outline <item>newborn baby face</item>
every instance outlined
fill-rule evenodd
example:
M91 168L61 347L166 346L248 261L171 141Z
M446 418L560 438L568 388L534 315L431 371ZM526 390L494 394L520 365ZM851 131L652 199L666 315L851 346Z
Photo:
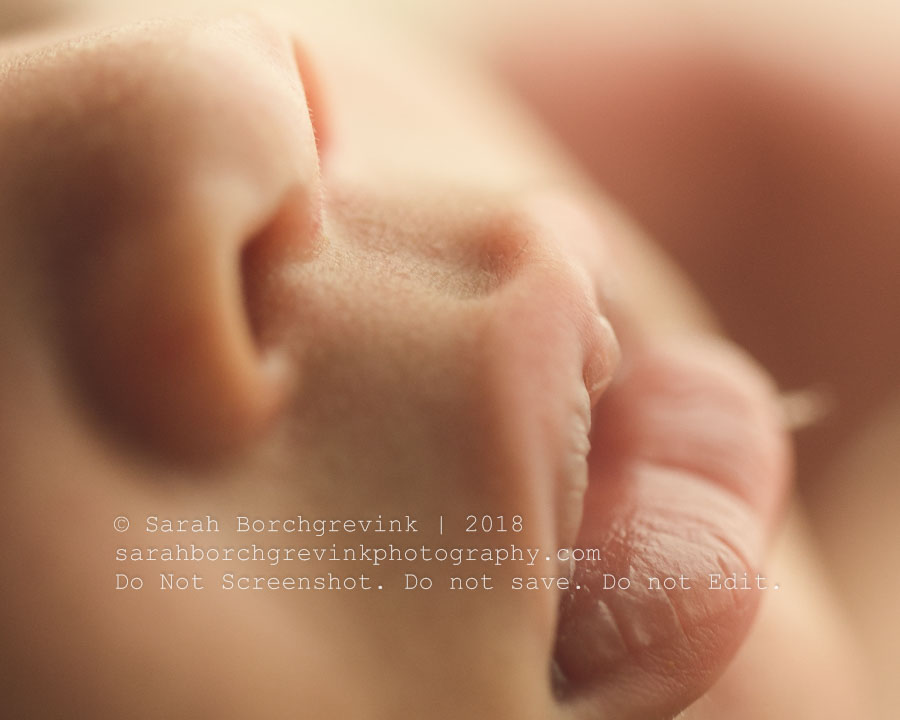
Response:
M535 129L487 85L425 55L336 30L319 19L292 32L257 17L140 23L68 39L38 38L6 53L0 84L1 330L6 348L0 360L3 555L10 607L3 620L6 695L16 717L69 713L102 717L549 717L557 708L551 679L560 592L512 590L521 566L491 566L492 591L450 592L451 575L481 575L445 564L351 568L368 577L371 592L228 591L217 582L224 573L255 574L239 563L200 561L185 574L205 577L203 591L163 592L158 577L172 565L152 559L136 567L115 561L116 548L194 542L203 546L297 545L296 537L241 535L234 518L415 518L415 546L473 545L466 517L522 518L514 543L554 551L577 541L588 474L592 408L614 376L619 344L601 311L604 241L580 199L585 187ZM189 519L217 517L219 533L160 539L145 533L145 517ZM722 380L702 387L755 424L761 411ZM569 642L556 649L562 660L596 671L606 660ZM333 565L313 562L265 567L266 576L325 575ZM405 591L404 572L428 574L435 591ZM568 578L571 568L543 559L531 574ZM115 590L117 571L144 577L142 591ZM488 532L477 536L477 547L508 546L510 537ZM718 508L734 527L747 513L727 503ZM318 545L356 546L363 538L339 534ZM725 599L736 624L744 623L750 608ZM774 490L750 494L752 504L773 505ZM111 527L117 515L133 520L124 536ZM652 362L636 372L658 378Z

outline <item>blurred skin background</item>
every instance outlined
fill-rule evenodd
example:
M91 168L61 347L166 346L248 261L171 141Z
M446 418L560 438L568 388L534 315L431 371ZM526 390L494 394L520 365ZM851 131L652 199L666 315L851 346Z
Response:
M900 587L896 570L900 556L896 516L900 504L900 202L900 8L896 3L717 3L701 0L682 2L594 3L566 0L560 3L494 3L490 9L437 6L430 16L436 27L451 28L455 40L483 55L529 101L607 191L677 259L710 302L726 331L760 360L785 390L810 389L804 399L812 424L797 433L797 475L801 504L828 588L835 590L834 606L817 590L788 622L775 622L771 598L754 637L718 689L747 717L838 717L839 710L825 704L814 710L816 691L798 689L803 683L841 683L852 666L814 660L827 634L812 620L822 612L830 616L836 642L849 656L858 646L879 717L896 717L900 704L896 681L900 624L892 607ZM754 658L775 625L792 663ZM755 690L740 689L742 674L757 678Z
M783 390L804 390L810 424L797 433L799 503L773 569L805 588L806 603L786 607L770 599L750 642L715 690L692 710L694 717L745 717L846 717L854 699L842 710L828 699L817 704L818 686L849 686L845 697L872 696L878 717L897 717L900 693L895 683L900 629L895 610L900 559L896 514L900 506L900 329L900 5L882 0L859 3L715 3L710 0L622 3L565 0L551 3L384 0L382 9L435 39L483 61L519 92L615 200L679 261L716 311L723 328L773 373ZM0 26L7 32L80 10L89 3L57 2L0 3Z

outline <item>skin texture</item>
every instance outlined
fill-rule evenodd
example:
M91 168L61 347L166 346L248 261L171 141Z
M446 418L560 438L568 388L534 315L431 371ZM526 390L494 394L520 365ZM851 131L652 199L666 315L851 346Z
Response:
M3 55L0 88L3 169L0 173L0 329L9 349L0 359L0 403L17 411L0 420L2 571L11 589L3 620L2 689L10 714L20 717L293 717L659 718L673 715L701 695L720 675L748 630L760 593L599 594L598 576L757 571L773 532L789 478L789 453L771 383L738 351L710 335L708 314L679 276L519 108L479 75L385 34L300 12L273 22L246 14L107 25L108 18L12 40ZM389 567L370 574L383 593L116 593L112 517L307 514L318 517L523 515L521 543L550 548L575 543L603 549L602 560L575 568L583 593L511 592L512 567L495 568L492 593L403 593ZM442 539L429 527L422 541L467 544L459 523ZM211 579L233 567L202 562L197 570ZM227 531L216 542L239 545L243 539ZM149 578L165 568L151 562L142 571ZM428 572L445 587L447 568ZM269 573L286 577L296 570L280 565Z

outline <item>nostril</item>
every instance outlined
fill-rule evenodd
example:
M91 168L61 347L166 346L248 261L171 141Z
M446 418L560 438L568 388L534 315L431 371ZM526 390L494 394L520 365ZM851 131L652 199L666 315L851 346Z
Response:
M71 385L71 401L100 432L178 460L213 460L251 446L277 416L287 389L270 364L289 300L284 293L289 267L314 255L321 237L321 187L316 149L290 44L284 33L240 21L195 25L176 21L122 28L113 39L101 36L34 57L26 73L15 71L7 89L22 94L15 113L3 113L5 197L25 238L48 260L49 331L58 339L65 382ZM47 89L66 86L64 97Z
M291 271L296 265L308 262L321 252L324 242L322 231L321 202L310 198L310 189L298 185L288 190L277 209L258 230L252 232L240 252L239 265L243 305L250 333L261 355L282 340L287 327L296 320L295 295L292 291Z

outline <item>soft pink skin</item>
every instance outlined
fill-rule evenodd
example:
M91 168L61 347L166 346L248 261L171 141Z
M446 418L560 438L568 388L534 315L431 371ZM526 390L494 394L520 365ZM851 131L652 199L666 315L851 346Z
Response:
M758 598L751 592L735 601L700 591L633 604L626 598L610 601L623 651L607 662L612 641L589 602L547 594L502 590L512 568L496 569L494 593L417 595L390 589L379 595L115 594L112 517L309 513L318 516L522 514L527 526L519 541L549 548L569 543L577 530L592 402L595 406L580 542L602 547L610 567L668 574L757 568L785 489L788 455L769 384L736 350L683 333L703 326L678 279L534 128L491 87L421 51L359 37L315 18L293 20L302 49L299 73L292 38L277 25L244 16L135 25L59 47L7 56L0 87L1 307L0 404L18 410L0 420L3 467L0 569L10 584L1 659L6 707L14 716L171 717L661 717L685 706L713 682L742 639ZM668 287L669 332L659 328L658 299L638 289L651 273ZM620 358L608 314L622 337L625 371L602 399ZM550 669L555 655L570 682L553 686ZM310 99L320 147L305 106ZM225 569L203 567L211 579Z

